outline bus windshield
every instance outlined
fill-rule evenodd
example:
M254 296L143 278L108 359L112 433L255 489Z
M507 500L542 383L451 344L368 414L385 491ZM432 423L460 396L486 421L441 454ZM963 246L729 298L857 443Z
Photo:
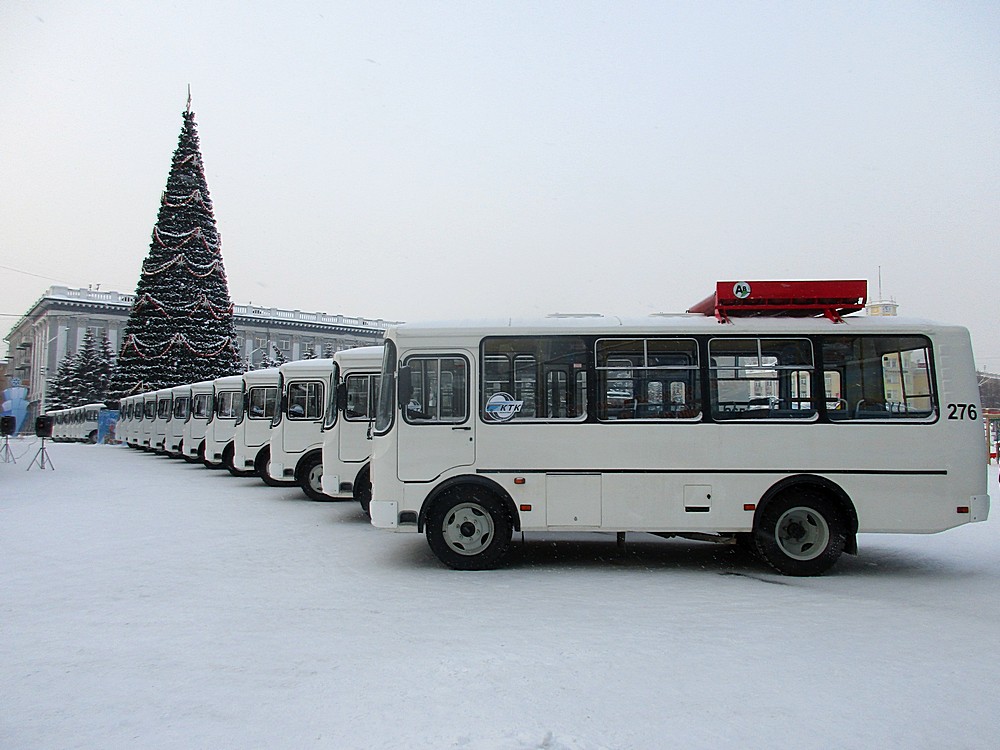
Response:
M386 433L391 427L394 419L396 395L396 347L392 341L386 340L384 348L383 361L377 399L374 428L376 433Z

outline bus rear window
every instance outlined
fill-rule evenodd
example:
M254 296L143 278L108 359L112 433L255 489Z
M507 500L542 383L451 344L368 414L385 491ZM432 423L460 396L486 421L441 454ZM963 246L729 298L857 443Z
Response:
M827 415L833 421L865 420L926 420L936 416L938 408L932 375L930 341L923 336L829 336L823 340L823 359Z

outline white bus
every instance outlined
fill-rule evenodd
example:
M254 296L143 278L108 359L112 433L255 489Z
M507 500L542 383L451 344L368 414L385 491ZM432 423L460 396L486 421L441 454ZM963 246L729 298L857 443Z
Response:
M173 404L171 387L154 391L156 402L156 410L150 432L150 449L157 453L166 453L165 443L169 424L172 417Z
M59 409L48 411L46 414L52 418L52 430L51 439L55 442L69 442L71 430L71 418L69 409Z
M142 414L141 409L142 399L140 395L124 396L120 401L120 409L121 417L118 429L118 439L129 447L134 448L138 447L138 432Z
M298 483L308 498L315 500L327 500L332 499L323 493L322 430L327 402L334 378L334 360L329 357L283 363L279 369L279 402L272 425L270 437L270 478L279 481L293 481Z
M152 446L153 424L156 418L157 410L157 400L155 391L143 393L141 398L142 410L142 419L139 425L139 434L138 447L142 450L151 450Z
M99 414L106 406L102 403L93 403L80 406L46 412L46 415L52 417L52 439L57 442L83 442L96 443L98 434Z
M500 566L510 554L512 531L635 531L745 544L758 557L785 575L819 575L845 552L857 553L857 532L933 533L987 518L989 508L978 388L969 334L964 328L899 318L857 316L843 318L739 317L722 314L720 320L701 314L658 315L641 321L587 316L475 325L401 325L387 330L381 388L374 433L372 524L383 529L423 533L440 561L459 570Z
M213 410L214 380L198 381L190 385L190 403L189 412L182 431L182 458L189 462L205 462L205 439L208 426Z
M164 440L164 452L171 457L181 457L183 449L183 430L189 414L191 388L190 384L184 384L170 389L172 402L170 419L167 423Z
M128 435L131 425L131 414L129 410L129 401L128 397L122 397L119 401L119 419L116 431L116 435L119 442L124 445L128 445Z
M323 493L331 497L357 500L367 515L371 498L370 459L371 448L370 427L373 417L383 351L381 345L340 351L334 354L335 369L330 401L327 407L322 436L322 475L321 484Z
M269 475L270 453L270 429L276 410L279 376L279 368L265 368L244 373L242 408L236 422L233 440L234 446L234 466L242 470L253 472L270 486L288 485L295 482L275 480Z
M245 476L245 472L236 469L233 464L234 447L233 440L236 420L242 409L243 381L241 375L232 375L218 378L213 381L213 408L206 429L205 437L204 464L210 468L224 468L234 475Z

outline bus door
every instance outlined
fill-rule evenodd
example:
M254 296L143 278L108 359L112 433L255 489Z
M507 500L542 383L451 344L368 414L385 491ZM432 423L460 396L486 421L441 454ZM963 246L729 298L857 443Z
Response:
M403 361L398 380L398 478L402 481L429 481L456 467L472 465L475 459L475 421L470 413L470 367L468 357L456 354L418 354L407 356Z
M300 454L310 447L320 444L322 439L322 424L326 399L325 382L318 378L291 380L286 383L285 414L285 421L281 428L282 450L290 454Z
M598 472L560 472L547 474L545 479L546 493L546 523L551 526L579 526L596 527L601 525L602 511L602 475ZM543 405L545 419L571 420L584 416L586 412L586 374L581 362L547 363L542 367L545 386Z
M368 433L370 424L374 414L376 386L380 375L373 373L353 373L347 375L342 386L344 390L344 399L338 436L338 458L345 463L360 463L368 460L371 452L371 444Z

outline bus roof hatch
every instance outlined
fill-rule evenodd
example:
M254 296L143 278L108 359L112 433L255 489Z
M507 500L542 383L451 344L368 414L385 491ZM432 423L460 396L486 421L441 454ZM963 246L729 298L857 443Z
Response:
M687 312L714 316L722 323L728 322L730 317L756 316L779 317L814 317L822 315L834 322L841 322L842 316L863 309L867 298L867 280L812 280L808 281L723 281L717 282L715 293L688 309Z

